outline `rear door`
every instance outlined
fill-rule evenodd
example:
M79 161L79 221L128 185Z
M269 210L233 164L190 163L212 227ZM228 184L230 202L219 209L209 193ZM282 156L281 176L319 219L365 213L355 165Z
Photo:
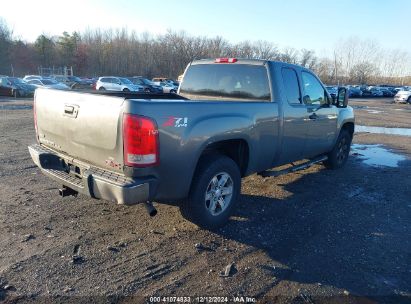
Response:
M297 71L291 66L281 67L281 71L283 90L286 100L283 100L282 106L283 110L283 139L282 141L280 157L277 164L284 164L301 159L305 150L306 140L308 132L307 127L308 113L306 105L302 103L301 86L298 77Z
M303 98L303 102L307 109L308 118L306 128L307 126L307 136L304 153L304 157L312 157L331 151L337 131L337 119L338 109L333 105L331 105L331 100L326 90L318 79L318 78L308 71L302 71L301 74Z

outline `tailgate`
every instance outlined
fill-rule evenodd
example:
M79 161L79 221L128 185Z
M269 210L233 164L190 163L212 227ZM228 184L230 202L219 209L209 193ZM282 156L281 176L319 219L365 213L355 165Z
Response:
M55 150L60 151L72 157L100 167L106 168L117 171L122 171L123 159L123 150L121 121L122 113L122 106L125 98L48 89L36 89L35 102L37 122L37 127L40 143Z

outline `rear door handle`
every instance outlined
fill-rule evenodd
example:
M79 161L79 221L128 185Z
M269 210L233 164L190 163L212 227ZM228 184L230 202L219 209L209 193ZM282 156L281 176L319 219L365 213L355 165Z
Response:
M318 115L317 117L316 113L314 113L310 115L309 118L309 119L313 120L317 119Z

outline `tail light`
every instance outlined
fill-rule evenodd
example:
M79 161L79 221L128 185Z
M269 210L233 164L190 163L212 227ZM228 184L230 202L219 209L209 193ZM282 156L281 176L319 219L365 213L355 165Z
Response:
M236 58L216 58L215 61L215 63L234 63L238 61Z
M123 130L124 152L124 163L129 166L140 167L153 166L159 164L159 150L158 129L155 121L149 118L131 114L124 114L123 119Z
M37 141L39 142L38 130L37 123L36 105L36 101L34 98L33 104L33 108L34 124L35 128L36 136Z

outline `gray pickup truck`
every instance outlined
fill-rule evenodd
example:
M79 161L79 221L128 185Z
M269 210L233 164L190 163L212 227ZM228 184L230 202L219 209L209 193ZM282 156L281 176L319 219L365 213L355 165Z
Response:
M200 226L211 229L224 225L235 207L241 191L241 178L256 173L266 176L272 176L304 168L314 163L323 162L326 167L334 169L343 166L347 160L354 131L354 110L347 105L348 92L342 87L335 98L331 98L321 81L311 71L299 66L280 62L229 58L194 61L187 66L178 94L153 94L117 92L113 93L106 92L84 93L45 89L36 90L34 104L34 116L37 140L37 144L29 146L31 157L44 173L62 185L60 192L61 196L82 194L127 205L144 203L152 216L156 213L152 201L162 202L179 201L182 215ZM269 170L300 160L307 160L301 164L282 170Z

